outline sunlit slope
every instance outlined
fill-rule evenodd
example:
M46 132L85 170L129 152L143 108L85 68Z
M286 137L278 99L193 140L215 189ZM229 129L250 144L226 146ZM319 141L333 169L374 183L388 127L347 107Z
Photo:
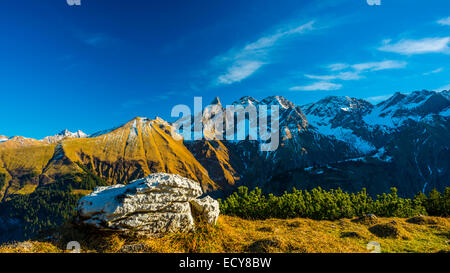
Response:
M172 135L170 125L161 119L150 120L145 118L136 118L121 127L101 135L95 137L83 139L68 139L62 142L61 149L67 162L80 163L88 170L93 172L109 183L121 183L142 177L155 172L162 172L179 174L200 182L204 190L213 190L218 186L209 178L208 173L187 149L183 144L182 140L175 140Z
M187 142L186 144L188 148L199 162L207 169L210 178L218 184L223 189L233 188L234 185L239 182L241 178L239 172L243 167L239 164L240 162L233 152L219 140L201 140L194 142Z
M37 185L39 182L39 175L52 158L54 153L55 145L48 145L36 140L23 138L19 137L15 137L5 142L0 143L0 174L3 174L4 179L3 183L0 183L0 197L4 196L5 190L9 193L13 193L29 185Z

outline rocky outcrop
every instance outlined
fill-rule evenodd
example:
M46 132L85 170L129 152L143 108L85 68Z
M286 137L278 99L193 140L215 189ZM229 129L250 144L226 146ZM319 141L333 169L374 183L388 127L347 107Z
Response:
M162 173L156 173L142 179L136 180L127 185L116 185L108 187L99 187L91 194L81 199L78 205L78 211L80 223L107 230L127 231L157 235L173 232L188 232L195 229L194 216L204 217L205 221L213 225L216 223L219 213L219 205L217 201L209 197L198 199L203 193L199 183L178 175Z

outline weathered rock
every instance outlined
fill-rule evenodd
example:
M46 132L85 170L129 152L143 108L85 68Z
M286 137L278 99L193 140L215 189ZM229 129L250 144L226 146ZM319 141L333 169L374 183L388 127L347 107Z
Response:
M219 214L220 210L219 209L219 205L218 201L215 200L209 196L207 196L201 199L194 199L190 201L191 204L194 211L194 215L198 215L205 219L207 223L211 225L215 225L217 221Z
M202 195L200 184L192 180L174 174L156 173L142 179L136 180L127 185L116 185L108 187L99 187L91 194L81 199L78 205L79 222L102 229L137 232L158 235L173 232L188 232L195 229L193 215L202 215L208 223L215 224L219 213L218 202L210 197L206 197L202 199L195 199ZM191 204L195 211L191 210Z

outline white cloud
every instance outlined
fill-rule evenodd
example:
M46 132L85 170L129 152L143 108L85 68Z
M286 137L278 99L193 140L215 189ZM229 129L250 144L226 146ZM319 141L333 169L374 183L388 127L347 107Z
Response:
M385 100L391 97L393 95L391 94L387 94L389 95L384 95L378 96L368 97L364 99L372 103L377 103Z
M439 38L426 38L418 40L401 40L398 42L393 44L389 42L377 49L381 51L392 52L407 55L421 54L430 53L449 53L449 49L448 44L450 41L450 37L443 37Z
M343 81L352 80L357 80L362 78L363 77L356 72L343 72L333 75L315 75L305 74L304 76L311 79L324 80L322 81L339 80L345 80Z
M213 60L213 64L220 69L226 70L217 77L215 83L218 84L232 84L243 80L249 77L262 67L264 65L270 63L268 56L269 52L274 49L275 46L284 39L294 35L301 34L313 30L314 20L307 23L297 26L286 28L281 28L273 34L259 38L257 41L248 44L240 50L232 50L226 54L218 56Z
M330 64L328 67L329 70L334 71L338 71L343 70L349 67L349 65L344 63L337 63L333 64Z
M375 71L391 69L395 69L404 68L407 64L406 62L389 60L385 60L387 61L375 62L371 62L356 64L352 65L352 68L358 71Z
M300 34L313 29L314 20L307 23L296 27L283 30L279 31L276 33L259 39L255 42L249 44L245 46L242 53L246 54L250 53L254 53L255 51L262 50L272 47L276 44L275 43L281 39L293 34Z
M308 86L300 86L292 87L291 90L334 90L339 89L343 86L340 84L334 84L329 81L338 80L346 81L353 80L358 80L364 78L363 74L368 72L384 70L391 69L396 69L403 68L408 64L405 62L390 60L378 62L369 62L350 65L350 64L343 63L333 64L326 67L332 71L349 69L347 71L343 71L335 74L325 75L317 75L305 74L304 76L310 79L319 80L321 81Z
M222 75L218 77L218 82L224 84L231 84L235 82L239 82L253 74L256 71L261 67L264 63L257 61L247 61L243 62L235 63L233 66L228 69L227 73Z
M441 25L450 26L450 17L446 17L448 18L444 18L442 19L437 21L437 23Z
M426 76L426 75L435 74L442 72L444 70L441 66L441 68L438 68L432 71L426 72L422 74Z
M304 86L295 86L290 88L291 91L324 91L337 90L341 88L342 86L341 84L337 84L329 82L321 81L323 82L317 82L310 85Z

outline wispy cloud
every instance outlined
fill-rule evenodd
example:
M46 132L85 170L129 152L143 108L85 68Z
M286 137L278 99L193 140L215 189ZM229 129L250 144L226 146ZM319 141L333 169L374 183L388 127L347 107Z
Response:
M324 81L320 82L317 82L310 85L302 86L295 86L290 88L291 91L324 91L337 90L343 87L341 86L343 85Z
M355 64L351 66L354 69L361 72L366 71L376 71L394 69L398 69L406 67L407 63L403 61L387 60L379 62L370 62Z
M444 18L437 21L437 23L441 25L450 26L450 17L446 17L448 18Z
M332 71L338 71L343 70L349 67L349 65L344 63L335 63L337 64L332 64L328 66L328 69Z
M269 53L280 43L284 40L294 35L298 35L313 30L314 21L307 22L308 23L291 27L287 27L281 28L274 33L260 38L254 42L247 44L243 48L236 50L237 49L232 50L226 54L218 56L213 60L213 65L217 68L226 71L221 73L215 78L215 85L232 84L241 81L251 76L263 66L270 63Z
M391 52L407 55L421 54L430 53L450 53L448 45L450 41L450 37L436 37L434 38L426 38L418 40L414 40L408 39L401 40L396 43L391 43L391 41L385 41L384 45L378 48L380 51Z
M423 73L423 75L428 76L426 75L436 74L441 72L445 69L441 67L442 68L438 68L434 70L427 72Z
M368 97L364 99L372 103L377 103L385 100L391 97L394 94L387 94L389 95L385 95L369 97Z
M265 63L258 61L239 61L232 65L234 66L229 67L227 73L223 74L218 77L218 82L222 84L231 84L235 82L239 82L248 77L258 70Z
M318 75L304 74L305 77L311 79L318 80L320 81L307 86L297 86L290 89L291 90L303 90L307 91L316 90L333 90L340 89L343 85L331 83L330 81L339 80L344 81L359 80L365 77L363 74L368 72L392 69L398 69L406 67L407 63L402 61L388 60L377 62L368 62L355 64L339 63L328 65L327 68L332 71L341 71L333 74L322 75Z
M352 80L357 80L362 78L362 76L357 72L340 72L340 73L332 75L315 75L305 74L304 76L311 79L324 80L322 81L339 80L345 80L343 81Z

